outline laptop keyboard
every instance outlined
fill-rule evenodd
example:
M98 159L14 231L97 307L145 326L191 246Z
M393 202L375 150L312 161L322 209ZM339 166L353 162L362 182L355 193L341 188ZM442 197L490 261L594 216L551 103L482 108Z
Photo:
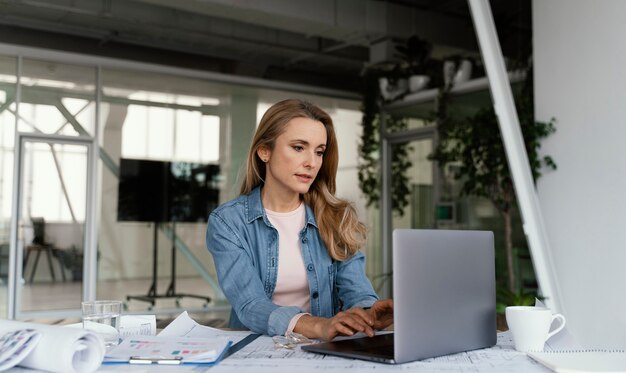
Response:
M352 348L355 351L359 351L366 352L371 354L388 356L393 357L394 355L394 343L393 334L386 334L382 335L377 335L373 337L368 337L356 339L353 339Z
M341 340L303 346L302 349L306 351L341 356L351 358L357 358L387 363L392 362L394 358L394 337L392 333L375 336Z
M393 344L389 344L387 345L383 345L376 348L375 347L375 351L379 354L393 357L394 355L394 348Z

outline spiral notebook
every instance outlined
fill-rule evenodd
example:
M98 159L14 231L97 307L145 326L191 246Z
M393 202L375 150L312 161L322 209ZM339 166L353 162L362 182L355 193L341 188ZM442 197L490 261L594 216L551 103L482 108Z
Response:
M528 356L542 364L548 368L558 373L597 373L612 372L610 373L621 372L626 373L626 352L622 350L606 351L591 350L587 351L558 351L536 352L528 353Z

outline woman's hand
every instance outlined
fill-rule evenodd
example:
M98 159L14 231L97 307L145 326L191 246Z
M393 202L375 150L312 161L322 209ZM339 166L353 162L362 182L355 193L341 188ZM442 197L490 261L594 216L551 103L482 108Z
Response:
M377 301L367 310L366 310L373 321L372 328L379 330L384 329L393 324L393 299L386 299Z
M374 336L374 331L372 328L374 321L364 309L352 309L345 312L340 312L331 318L324 318L305 315L300 318L296 324L293 331L310 338L322 339L327 341L332 339L339 335L351 336L358 332L362 332L369 336Z
M337 336L342 335L351 336L358 332L362 332L368 336L374 336L374 329L383 329L389 326L393 323L393 303L392 299L378 300L370 308L366 310L362 308L353 308L344 312L340 312L332 318L324 318L307 315L301 316L293 330L309 338L313 338L325 340L331 340Z

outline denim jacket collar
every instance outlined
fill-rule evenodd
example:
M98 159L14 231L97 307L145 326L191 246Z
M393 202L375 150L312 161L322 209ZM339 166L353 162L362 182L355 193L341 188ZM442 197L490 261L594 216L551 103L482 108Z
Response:
M267 217L262 203L261 196L261 186L256 186L246 197L246 204L247 222L250 223L256 219L263 218L264 222L269 226L271 226ZM307 225L312 225L317 228L317 225L315 220L315 216L312 209L305 203L305 217Z

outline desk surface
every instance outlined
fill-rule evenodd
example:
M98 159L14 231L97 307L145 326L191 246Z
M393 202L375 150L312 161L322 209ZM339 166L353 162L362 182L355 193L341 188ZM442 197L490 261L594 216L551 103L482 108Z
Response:
M482 372L489 373L501 372L524 373L547 373L552 372L522 353L513 350L510 334L505 332L498 335L498 344L492 348L472 351L416 362L398 365L389 365L308 353L298 350L275 349L271 338L262 336L236 353L222 361L219 365L213 367L193 365L171 366L134 366L126 364L104 365L97 372L186 372L237 373L247 372L264 373L310 373L322 371L329 372L343 372L350 370L355 372L368 371L382 372L395 371L446 373Z

